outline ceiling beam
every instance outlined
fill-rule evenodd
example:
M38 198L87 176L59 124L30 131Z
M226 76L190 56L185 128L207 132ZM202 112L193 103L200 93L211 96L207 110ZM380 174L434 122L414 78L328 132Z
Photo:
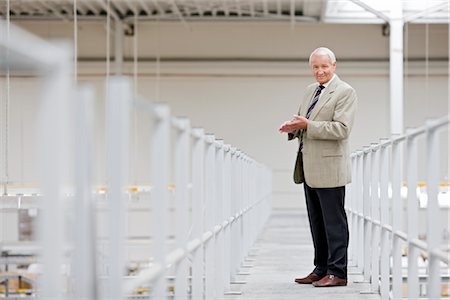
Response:
M447 1L446 3L442 3L431 7L426 8L425 10L420 11L416 13L412 13L406 16L404 16L404 23L408 23L426 16L429 14L431 14L445 9L450 10L450 5Z
M87 1L83 1L82 4L95 14L98 15L99 15L100 11L93 5L92 6L91 0L85 0Z
M249 4L250 8L250 13L252 18L253 17L254 19L255 15L255 12L253 0L252 2L251 0Z
M119 11L122 16L125 16L126 14L126 7L125 9L122 2L118 0L115 0L110 2L111 6L115 8L118 12Z
M228 4L223 3L222 6L223 11L224 11L226 16L229 16L229 9L227 5Z
M387 23L391 22L390 21L390 18L383 13L375 9L364 2L363 2L360 0L349 0L353 3L359 6L365 10L373 14L379 18L383 20Z
M130 3L132 1L124 1L127 12L130 11L134 13L132 14L136 14L137 10L138 12L138 7L137 3L134 2Z
M138 0L139 3L141 7L146 13L146 14L150 16L152 12L148 5L142 0Z
M321 3L322 3L320 17L319 15L319 20L320 22L324 22L325 20L328 7L329 0L322 0Z
M71 3L72 9L71 11L74 16L75 12L74 9L76 5L76 10L80 12L81 15L86 15L87 13L87 11L85 7L81 1L72 0Z
M241 17L242 15L241 7L239 1L240 0L235 0L236 5L235 3L235 5L238 16Z
M269 14L268 7L268 3L267 1L269 0L263 0L263 7L264 15L268 15Z
M158 12L159 12L160 16L164 17L165 16L165 12L162 8L157 1L158 0L152 0L152 2Z
M41 14L46 14L47 12L47 10L41 6L36 3L36 2L29 0L25 2L24 1L22 5L26 5L26 9L29 10L29 8L30 8L35 11L36 11ZM33 14L34 16L34 13Z
M116 20L120 20L121 19L118 14L117 14L115 10L111 9L111 5L109 8L106 2L105 1L107 0L97 0L98 3L102 6L104 10L108 13L108 10L110 15L110 16Z
M184 18L182 13L179 8L175 0L171 0L171 4L173 8L173 9L181 22L185 27L189 28L189 26Z
M40 0L38 0L39 5L40 4L48 10L50 11L58 17L64 20L65 21L69 21L69 17L62 14L56 9L47 3Z
M194 2L193 2L195 5L196 12L201 16L202 16L204 12L202 7L198 0L194 0Z
M295 0L291 0L290 3L290 17L291 29L293 29L295 25Z

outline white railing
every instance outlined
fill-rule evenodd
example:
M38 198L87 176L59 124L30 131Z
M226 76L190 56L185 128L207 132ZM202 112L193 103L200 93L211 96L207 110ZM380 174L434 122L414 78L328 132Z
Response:
M416 299L425 295L429 299L440 299L442 278L448 278L449 262L449 249L444 247L442 238L444 231L449 228L447 222L440 222L441 211L449 208L440 208L438 200L439 178L442 170L447 170L447 166L441 167L439 150L447 145L440 144L440 131L449 130L449 115L440 119L428 121L423 127L407 130L406 134L383 140L351 155L354 178L354 182L350 185L349 198L346 207L349 217L350 228L352 237L349 250L349 257L354 267L364 275L364 280L371 283L369 292L380 293L382 299L400 299L404 297ZM426 193L427 197L426 220L426 239L419 239L419 230L419 196L417 192L418 174L418 141L421 137L425 140L426 156L421 158L426 164ZM426 268L417 266L420 250L427 259ZM402 191L402 169L406 175L407 189L407 197ZM427 281L425 290L419 291L419 276ZM402 264L402 256L407 254L408 260ZM403 294L404 287L408 289L407 295ZM407 286L402 283L407 278ZM406 221L403 217L406 209Z
M109 149L117 149L128 142L126 132L130 122L125 117L130 110L136 109L148 112L148 118L152 120L151 141L151 158L150 165L152 182L150 196L153 201L149 216L152 220L151 233L153 262L149 268L143 270L137 275L128 277L125 284L114 278L123 276L119 270L123 269L123 253L117 252L109 253L109 270L117 270L109 275L105 298L109 299L119 294L130 295L139 287L150 287L152 298L162 299L168 296L167 274L170 269L175 267L172 288L176 299L186 299L191 295L192 299L214 299L222 297L224 293L230 291L230 283L235 277L251 247L270 213L271 173L267 168L256 162L245 154L215 138L213 134L205 134L202 128L190 128L189 121L185 118L171 118L168 105L156 104L139 99L132 100L130 86L127 78L115 78L109 85L111 89L108 103L110 116L108 124L113 134L109 135ZM171 170L174 178L175 224L175 248L169 251L167 246L169 187ZM117 220L125 219L125 211L112 199L111 191L108 196L109 200L109 212L116 211L110 224L109 241L113 242L114 236L119 239L113 247L124 248L123 237L119 237ZM109 162L111 182L116 182L119 187L120 167L125 165L128 154L124 152L112 153ZM118 115L118 111L128 124L118 125ZM119 134L119 126L126 129ZM189 199L193 201L188 207ZM118 188L115 193L121 194ZM111 292L113 285L115 290Z
M40 153L40 161L36 163L40 168L40 190L47 195L40 203L40 216L37 230L39 238L37 248L46 250L38 252L42 266L42 275L39 279L40 293L43 299L62 299L62 289L55 289L55 286L63 286L61 269L64 259L64 234L62 226L56 226L63 222L63 204L61 200L62 182L66 179L67 161L67 143L65 138L67 134L68 105L70 100L71 91L71 57L70 48L63 44L58 45L49 43L37 38L18 28L0 21L0 69L5 72L8 79L17 72L27 70L41 80L40 90L32 98L40 103L40 110L36 112L38 121L36 125L37 139L40 145L35 150ZM0 246L4 248L3 241Z
M172 117L168 106L133 97L130 80L122 77L112 77L107 85L106 124L106 186L101 193L94 192L93 176L94 154L97 149L93 137L94 127L94 90L89 86L73 87L70 53L33 37L15 28L11 28L11 40L0 34L0 50L8 49L9 60L1 64L40 71L39 75L44 78L39 130L42 162L40 166L42 182L38 188L39 195L33 197L8 195L1 198L0 209L18 209L28 202L30 208L38 207L38 241L27 245L43 268L36 291L44 299L123 299L134 295L138 289L152 299L163 299L173 296L177 299L221 299L225 293L232 293L231 284L238 281L238 275L251 248L270 213L272 184L271 171L242 152L198 128L191 128L189 119ZM144 243L145 263L136 275L128 275L126 269L130 263L144 260L130 254L127 224L133 216L130 212L134 200L140 198L148 202L142 212L150 222L141 225L148 226ZM146 136L148 140L148 152L133 149L132 137L138 127L133 126L139 113L149 125L139 137ZM134 164L132 157L136 158L147 176L139 178L146 191L131 191L130 170ZM0 241L0 247L7 249L7 241ZM28 51L31 44L37 51Z

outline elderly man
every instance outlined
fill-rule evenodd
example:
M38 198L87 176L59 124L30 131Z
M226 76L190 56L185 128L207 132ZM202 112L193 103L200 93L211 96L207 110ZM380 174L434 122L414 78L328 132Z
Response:
M295 282L302 284L312 284L316 287L341 286L347 285L347 252L349 236L346 214L344 209L345 185L351 181L351 171L348 144L348 139L353 124L357 101L355 90L348 84L343 81L335 74L336 60L334 53L328 48L321 47L313 51L309 59L311 69L316 82L307 87L297 115L282 124L278 131L288 134L288 140L299 138L299 148L294 173L294 182L298 184L303 183L311 232L314 246L314 269L308 276L301 278L296 278Z

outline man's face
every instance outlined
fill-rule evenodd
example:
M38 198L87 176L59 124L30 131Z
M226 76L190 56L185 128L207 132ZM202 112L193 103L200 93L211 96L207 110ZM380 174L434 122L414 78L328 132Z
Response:
M336 62L332 63L328 55L316 54L312 56L311 61L311 68L313 75L317 82L321 84L323 84L329 81L333 77L336 67Z

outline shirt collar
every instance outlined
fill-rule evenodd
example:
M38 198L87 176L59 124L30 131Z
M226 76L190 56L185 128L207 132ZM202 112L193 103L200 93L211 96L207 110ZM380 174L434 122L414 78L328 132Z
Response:
M336 74L333 74L333 76L328 82L321 84L323 87L324 86L326 89L328 85L336 78ZM319 83L318 85L321 85Z

